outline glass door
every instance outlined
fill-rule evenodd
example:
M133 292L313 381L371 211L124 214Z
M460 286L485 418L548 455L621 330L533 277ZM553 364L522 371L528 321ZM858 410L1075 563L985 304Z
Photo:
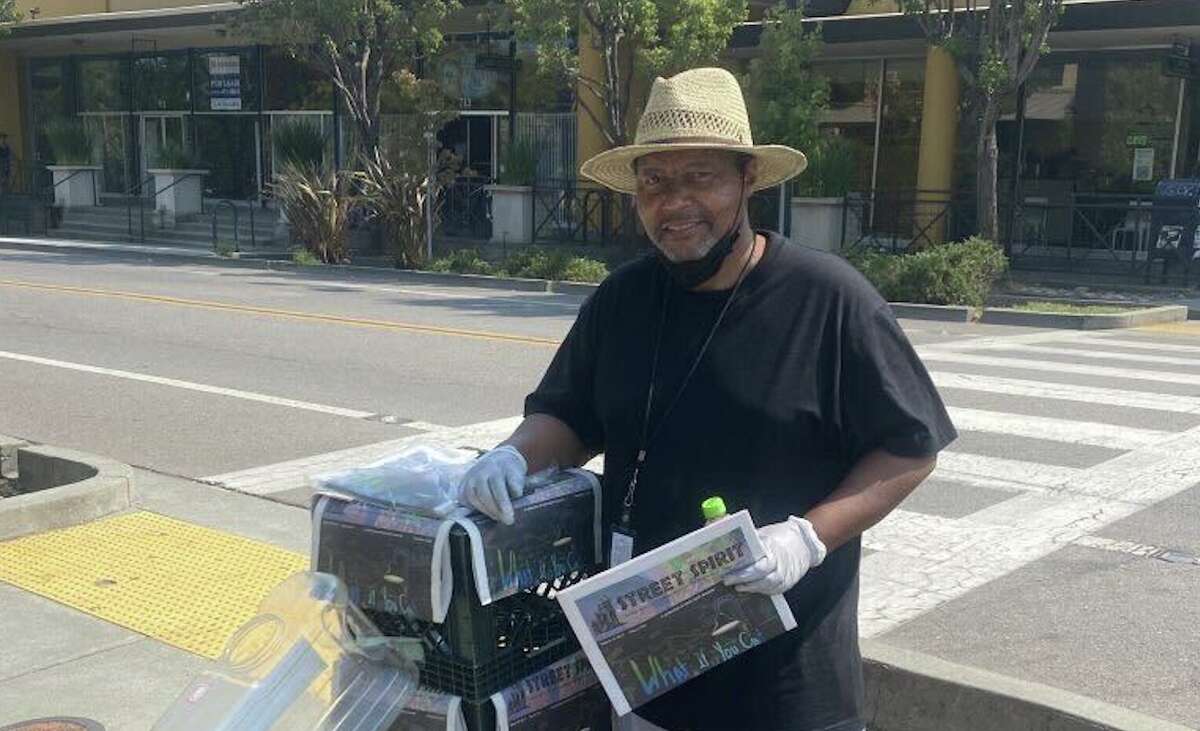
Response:
M200 162L210 171L205 183L206 195L210 197L247 200L255 197L259 188L259 156L260 144L258 118L253 115L229 114L202 114L194 116L196 152Z

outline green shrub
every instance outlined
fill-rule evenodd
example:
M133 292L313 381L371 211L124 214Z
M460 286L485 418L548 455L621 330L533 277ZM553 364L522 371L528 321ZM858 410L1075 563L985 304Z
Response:
M608 275L609 271L607 266L604 262L583 257L573 257L567 265L563 273L563 280L567 281L578 282L598 283L604 280Z
M855 147L847 138L839 136L821 138L808 156L809 164L804 173L796 179L797 191L801 196L822 198L827 197L840 198L846 196L854 186L857 168L857 153Z
M298 248L293 250L292 255L292 259L295 264L302 266L314 266L321 263L319 259L311 252L307 249L303 248Z
M561 280L566 269L572 258L569 254L558 251L547 252L535 249L526 249L512 254L506 259L502 267L507 276L525 278Z
M325 263L346 263L349 259L349 223L351 212L360 200L354 189L354 181L351 173L328 170L314 166L298 166L289 164L284 167L270 187L271 192L283 210L290 225L292 238L299 243L319 261Z
M272 129L277 168L289 163L294 165L318 167L323 163L326 140L318 126L312 123L301 121L283 122Z
M90 165L93 160L93 139L79 118L64 118L53 120L46 126L45 133L55 163L61 165Z
M935 245L911 254L895 255L874 252L856 253L847 258L864 274L888 301L924 304L982 307L996 280L1006 272L1008 262L1001 249L990 242L974 236L964 241Z
M495 267L485 259L481 255L477 249L468 248L456 250L447 256L435 259L428 266L429 271L465 274L473 274L490 275L495 273Z

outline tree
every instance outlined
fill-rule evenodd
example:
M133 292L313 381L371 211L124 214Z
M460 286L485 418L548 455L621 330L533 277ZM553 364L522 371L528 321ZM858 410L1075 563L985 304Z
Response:
M16 0L0 0L0 24L11 23L16 23L23 19L23 15L17 10ZM0 25L0 39L9 33L9 29Z
M457 0L240 0L242 9L233 26L239 34L281 48L292 58L315 67L329 77L355 127L357 152L370 159L377 156L381 132L381 95L387 81L402 69L414 67L419 59L434 52L442 43L441 24L450 11L458 7Z
M576 88L577 103L600 130L610 146L624 145L631 139L631 113L636 76L668 75L696 65L715 64L728 43L735 27L747 18L746 0L509 0L513 23L518 39L537 44L539 70ZM576 37L580 43L591 43L602 59L598 74L581 67L577 50L568 41Z
M748 94L753 137L757 143L784 144L805 152L810 158L810 164L817 162L824 144L820 134L820 120L829 103L829 81L814 69L813 61L820 53L822 40L820 28L805 28L803 9L789 9L782 4L768 15L759 45L762 54L751 62L749 74L741 81Z
M979 234L992 241L998 241L997 167L998 161L996 126L1004 99L1017 91L1034 70L1040 57L1048 51L1048 34L1062 14L1063 0L898 0L904 14L915 17L930 42L948 51L953 57L968 94L968 101L979 126L977 144L976 179Z

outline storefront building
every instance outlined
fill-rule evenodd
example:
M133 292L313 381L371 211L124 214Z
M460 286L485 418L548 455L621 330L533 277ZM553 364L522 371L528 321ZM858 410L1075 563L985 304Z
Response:
M325 132L332 160L345 155L347 136L330 83L303 65L264 47L237 43L225 30L237 3L190 5L184 0L39 0L36 14L29 0L21 5L26 17L0 44L0 131L6 132L20 166L33 167L49 159L43 131L53 119L79 117L92 132L100 174L99 195L115 197L136 192L163 149L178 144L194 150L209 170L205 193L213 199L259 198L277 167L270 148L273 128L304 119ZM1200 3L1190 0L1067 0L1066 11L1050 37L1050 50L1025 88L1024 103L1011 102L999 124L1001 198L1044 207L1039 236L1062 239L1075 225L1061 210L1083 195L1150 195L1159 180L1200 174L1200 82L1191 75L1200 46ZM831 81L831 105L823 127L851 142L855 153L854 189L871 201L872 220L890 220L892 233L908 241L923 232L934 238L954 236L970 223L946 215L933 227L921 206L948 207L951 200L969 199L974 185L974 132L951 58L928 48L915 21L898 14L888 0L807 0L810 23L821 25L825 44L819 66ZM480 184L493 179L510 132L536 135L540 154L538 180L561 187L572 185L579 160L603 148L602 136L575 106L570 90L547 88L533 78L533 49L520 47L503 34L480 26L478 8L468 5L447 27L448 44L427 71L457 103L462 116L443 132L441 143L455 151ZM755 55L762 24L749 21L735 32L727 60L736 65ZM596 51L581 43L581 65L593 64ZM751 17L760 17L770 3L751 2Z

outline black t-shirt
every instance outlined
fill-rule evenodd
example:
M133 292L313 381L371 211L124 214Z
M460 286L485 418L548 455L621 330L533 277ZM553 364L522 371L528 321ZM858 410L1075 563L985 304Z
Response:
M746 508L759 526L802 515L829 495L861 457L878 447L900 456L932 456L957 436L931 380L885 302L855 270L837 256L790 243L776 234L767 234L767 251L747 276L680 398L662 420L731 292L688 292L674 285L654 256L645 256L615 271L584 305L538 388L526 399L525 412L551 414L568 424L588 447L605 452L604 525L616 522L638 452L656 337L666 306L649 443L632 513L638 554L701 527L700 501L721 495L731 513ZM786 594L799 628L691 681L637 711L668 729L861 729L862 684L857 632L859 540L841 546Z

